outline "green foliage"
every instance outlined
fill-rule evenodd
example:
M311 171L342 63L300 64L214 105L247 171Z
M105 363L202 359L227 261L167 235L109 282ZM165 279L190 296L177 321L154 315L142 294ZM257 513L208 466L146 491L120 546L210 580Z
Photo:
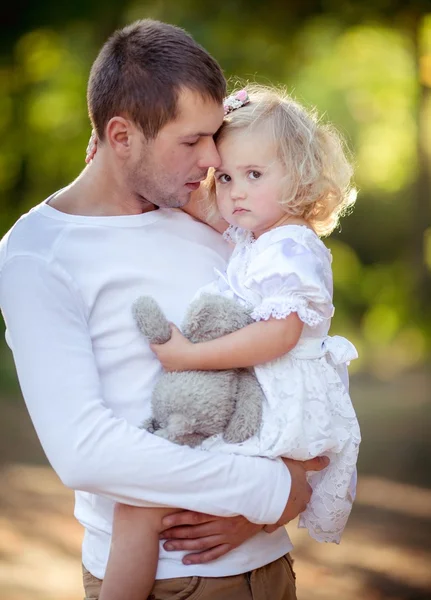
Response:
M114 28L138 18L151 17L173 22L185 28L219 60L233 86L238 79L285 85L299 101L315 107L341 130L352 150L359 196L353 214L343 220L340 230L327 241L334 255L335 305L334 331L351 337L363 354L356 366L386 377L403 368L411 368L426 360L430 352L431 316L423 295L429 288L431 257L430 189L423 188L430 183L431 147L431 14L425 15L423 2L321 2L259 2L255 0L232 0L213 4L184 0L175 3L141 0L122 3L110 1L56 5L42 1L19 20L13 19L2 37L0 67L0 235L7 231L19 215L77 176L84 165L84 153L90 131L85 102L87 74L101 44Z

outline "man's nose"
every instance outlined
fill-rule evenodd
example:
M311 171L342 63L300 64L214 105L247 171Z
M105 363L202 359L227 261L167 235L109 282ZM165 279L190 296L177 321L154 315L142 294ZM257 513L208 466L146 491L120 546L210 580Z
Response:
M211 167L218 168L221 163L221 159L213 139L211 136L207 140L203 154L198 163L198 166L203 169L207 169Z

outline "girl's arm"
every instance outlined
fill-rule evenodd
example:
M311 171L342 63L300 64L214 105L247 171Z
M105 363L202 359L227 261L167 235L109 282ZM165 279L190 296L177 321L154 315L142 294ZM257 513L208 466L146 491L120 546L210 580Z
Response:
M216 219L209 219L203 206L202 201L202 189L201 187L196 191L192 193L189 201L182 209L183 211L189 214L198 220L208 225L220 233L222 233L228 228L228 223L220 217Z
M187 340L177 328L173 327L171 340L162 345L151 345L166 371L203 370L220 370L255 366L275 359L289 352L297 343L302 332L303 324L296 313L292 313L284 319L272 318L266 321L255 322L233 333L211 341L195 344Z

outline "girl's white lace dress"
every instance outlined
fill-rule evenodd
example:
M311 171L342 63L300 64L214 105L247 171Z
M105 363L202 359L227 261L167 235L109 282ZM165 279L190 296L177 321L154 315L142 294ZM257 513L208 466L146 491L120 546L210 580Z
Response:
M201 291L221 294L253 308L252 316L256 320L266 320L271 317L283 318L295 311L304 324L302 335L296 347L283 357L256 367L255 372L266 397L260 434L238 445L226 444L220 436L214 436L203 442L201 449L275 458L282 456L303 460L324 454L331 458L330 466L323 471L309 474L309 481L313 489L312 498L306 510L300 517L299 526L307 528L311 536L319 541L338 542L348 519L355 493L357 456L360 442L360 430L348 391L347 364L358 355L353 345L344 338L327 336L333 314L331 256L330 252L314 232L305 226L286 225L267 232L255 240L251 232L232 227L227 230L224 237L237 244L225 273L216 272L216 280Z

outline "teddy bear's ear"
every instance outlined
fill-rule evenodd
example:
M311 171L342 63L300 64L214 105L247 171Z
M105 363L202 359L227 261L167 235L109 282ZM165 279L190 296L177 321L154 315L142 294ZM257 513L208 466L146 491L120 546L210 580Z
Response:
M151 296L141 296L134 304L132 308L132 312L139 329L148 339L150 343L164 344L171 338L171 328L169 323L157 302Z
M217 295L204 293L191 303L182 327L183 334L191 341L195 343L199 342L212 340L237 330L251 323L250 311L241 306L234 300Z

